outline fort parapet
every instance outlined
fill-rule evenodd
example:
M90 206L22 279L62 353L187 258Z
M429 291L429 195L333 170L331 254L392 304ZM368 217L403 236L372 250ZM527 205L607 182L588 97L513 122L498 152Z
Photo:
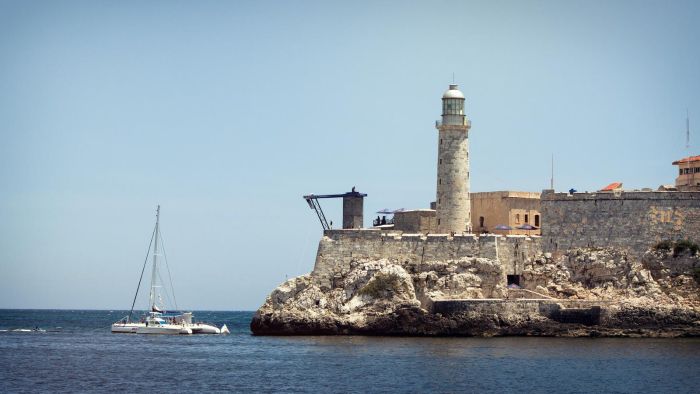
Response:
M544 191L541 196L542 222L542 249L550 252L580 247L613 247L626 250L636 257L640 256L649 248L661 241L687 239L696 243L700 243L700 192L657 191L635 192L561 193Z
M364 259L371 260L386 259L393 262L404 264L416 264L432 261L446 261L469 257L481 257L500 260L504 266L507 275L521 275L525 261L540 252L540 237L512 236L461 234L411 234L371 229L346 229L344 230L326 230L319 244L315 265L312 275L322 286L329 287L335 276L341 276L349 271L351 262Z

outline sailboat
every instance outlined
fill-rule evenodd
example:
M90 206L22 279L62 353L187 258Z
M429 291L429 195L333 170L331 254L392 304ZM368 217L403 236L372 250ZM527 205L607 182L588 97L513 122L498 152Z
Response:
M156 223L152 240L153 250L151 283L149 297L149 311L138 321L132 321L131 319L148 258L147 254L129 315L119 321L112 324L111 331L115 333L160 334L178 335L183 334L228 334L229 331L225 324L220 328L204 323L194 323L192 312L169 312L165 310L160 291L162 286L158 284L159 271L158 270L159 246L161 242L159 221L160 215L160 206L157 206ZM151 249L149 245L149 254Z

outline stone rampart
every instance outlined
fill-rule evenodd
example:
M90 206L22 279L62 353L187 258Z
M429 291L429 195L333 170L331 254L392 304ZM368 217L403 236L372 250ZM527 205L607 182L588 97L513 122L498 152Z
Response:
M551 252L580 247L614 247L626 250L638 258L648 249L660 241L686 239L700 244L700 192L655 191L657 192L620 192L576 193L572 194L544 192L541 197L542 221L542 249Z
M423 263L421 262L455 260L467 257L481 257L500 260L504 265L506 274L521 274L525 260L540 252L540 237L486 235L476 236L472 234L410 234L370 229L360 229L358 230L327 230L320 241L315 264L312 275L322 286L330 286L334 277L342 275L349 271L351 262L364 259L373 260L387 259L398 264Z

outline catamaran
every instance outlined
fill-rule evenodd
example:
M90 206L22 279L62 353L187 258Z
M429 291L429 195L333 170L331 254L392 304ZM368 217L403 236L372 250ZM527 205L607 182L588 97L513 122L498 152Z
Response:
M193 322L193 316L191 312L170 312L165 309L160 291L162 287L159 283L158 258L161 254L159 252L159 245L162 241L160 234L159 220L160 214L160 206L157 206L156 223L151 242L153 249L151 284L149 296L149 305L150 311L143 315L139 321L132 321L133 312L141 283L151 249L150 244L129 315L119 321L112 324L111 331L115 333L160 334L171 334L175 335L186 334L228 334L229 331L225 324L220 328L212 325L199 322Z

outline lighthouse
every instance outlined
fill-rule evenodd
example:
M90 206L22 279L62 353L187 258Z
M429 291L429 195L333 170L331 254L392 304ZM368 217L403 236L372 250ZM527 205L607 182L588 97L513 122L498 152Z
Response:
M438 161L436 207L437 233L471 233L470 181L469 166L469 153L468 134L471 124L464 111L465 97L456 85L449 85L449 89L442 95L442 121L435 123L438 130Z

